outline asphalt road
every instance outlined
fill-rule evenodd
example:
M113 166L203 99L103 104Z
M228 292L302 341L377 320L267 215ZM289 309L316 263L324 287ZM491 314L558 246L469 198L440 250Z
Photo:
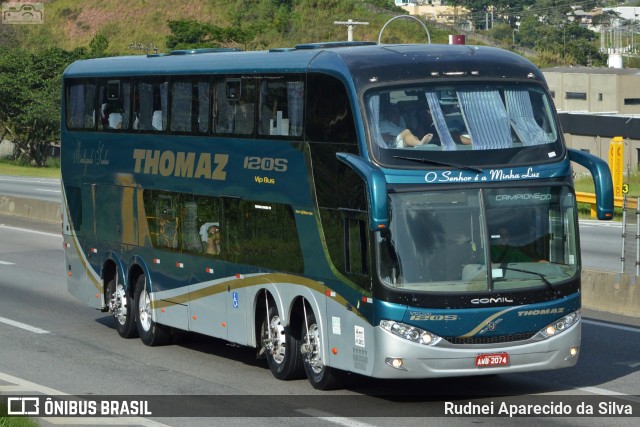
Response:
M164 409L176 416L160 417L150 415L143 418L96 418L84 420L87 425L110 423L125 425L299 425L393 426L431 423L448 426L487 423L494 425L532 424L533 419L502 416L490 418L475 415L470 417L420 418L425 415L442 414L446 404L494 405L496 411L502 402L521 404L577 401L590 405L629 405L637 418L640 414L640 366L640 320L584 310L582 353L576 368L555 371L483 377L411 381L383 381L353 376L345 389L330 393L315 391L305 380L282 382L273 377L263 361L257 360L253 349L231 346L223 341L186 333L179 335L176 344L150 349L136 339L122 340L113 328L110 316L87 307L67 293L61 236L54 230L35 230L32 225L11 218L0 218L0 381L0 394L20 390L47 396L56 392L87 396L133 396L172 395ZM635 418L553 417L542 421L554 425L637 425ZM38 420L46 425L68 425L72 420L51 417ZM179 419L181 409L200 416ZM206 410L196 404L200 400L205 403Z
M61 185L59 179L54 179L27 177L23 177L0 175L0 195L5 195L57 202L61 201Z
M621 269L622 237L622 226L621 222L589 220L581 220L579 224L580 234L580 241L583 267L595 270L620 273ZM635 233L629 237L634 239Z

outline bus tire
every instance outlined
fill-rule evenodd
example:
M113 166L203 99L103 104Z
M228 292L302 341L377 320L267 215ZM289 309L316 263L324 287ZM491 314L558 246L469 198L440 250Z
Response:
M115 280L113 279L107 283L107 296L109 299L109 310L113 317L115 328L120 336L128 339L138 337L138 332L136 326L135 312L133 300L124 287L120 284L116 286Z
M304 378L304 370L302 364L302 358L300 352L300 343L298 338L293 335L289 329L283 326L275 304L268 308L268 325L265 318L262 323L261 332L262 344L264 348L268 365L274 377L280 380L290 380ZM268 337L271 332L271 338Z
M145 345L152 346L158 346L166 344L171 340L171 336L165 327L156 323L153 319L152 315L151 304L146 277L143 273L137 279L135 291L135 306L137 310L136 322L137 330L142 341Z
M346 372L326 366L322 360L325 343L322 340L321 332L319 328L314 314L311 313L307 315L306 323L303 327L304 337L302 341L302 349L305 372L309 381L314 388L320 390L332 390L341 388L346 378Z

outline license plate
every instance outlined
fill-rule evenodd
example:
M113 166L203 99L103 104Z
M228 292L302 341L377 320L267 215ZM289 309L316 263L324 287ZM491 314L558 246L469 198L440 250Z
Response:
M476 367L487 367L504 366L509 364L509 353L496 353L494 354L483 354L477 355L475 361Z

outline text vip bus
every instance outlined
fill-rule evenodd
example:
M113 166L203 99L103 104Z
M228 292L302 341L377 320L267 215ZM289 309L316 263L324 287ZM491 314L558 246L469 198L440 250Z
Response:
M176 330L190 331L256 348L278 380L306 377L318 389L336 388L349 372L379 378L418 378L499 374L575 366L580 350L580 246L571 161L584 165L594 175L599 219L611 219L613 208L609 167L595 156L566 148L549 91L540 70L519 55L495 48L425 44L395 45L360 42L307 44L258 52L210 49L77 61L64 72L62 119L62 174L64 201L64 240L69 291L92 307L112 313L117 331L123 338L140 337L149 347L168 343Z

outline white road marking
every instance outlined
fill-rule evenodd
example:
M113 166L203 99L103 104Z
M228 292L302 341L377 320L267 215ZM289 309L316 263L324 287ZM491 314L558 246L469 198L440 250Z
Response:
M42 419L51 424L62 425L78 424L79 425L134 425L154 427L170 427L166 425L152 420L141 417L69 417L42 417ZM51 388L0 372L0 381L14 384L11 388L16 386L21 387L19 391L26 394L35 392L50 396L69 396L69 394Z
M582 227L603 227L618 228L622 228L622 223L620 222L609 221L587 220L580 220L579 222L579 226Z
M632 368L638 368L636 367L640 366L640 361L628 361L624 362L617 362L614 364Z
M44 189L36 188L35 190L37 191L48 192L61 193L61 190Z
M53 178L34 179L16 178L0 177L0 181L10 182L31 183L48 183L55 184L60 182L60 180Z
M371 424L362 422L349 418L343 417L339 417L332 414L326 412L313 409L298 409L295 411L303 414L312 416L312 417L336 424L347 427L375 427Z
M594 394L609 396L627 396L626 394L605 389L596 387L583 387L579 388L575 388L575 390L579 390Z
M0 265L13 265L16 264L11 262L5 261L1 261L0 259Z
M638 327L634 327L626 326L611 324L603 322L588 320L583 318L582 320L584 324L589 324L598 326L611 328L621 330L638 333L640 333L640 328Z
M2 323L19 328L38 334L46 334L50 333L49 331L39 328L23 323L2 317L0 317L0 323Z
M14 231L24 232L41 235L53 237L62 237L61 232L60 234L45 232L34 230L27 229L16 227L9 226L2 224L0 224L0 229L6 229Z

